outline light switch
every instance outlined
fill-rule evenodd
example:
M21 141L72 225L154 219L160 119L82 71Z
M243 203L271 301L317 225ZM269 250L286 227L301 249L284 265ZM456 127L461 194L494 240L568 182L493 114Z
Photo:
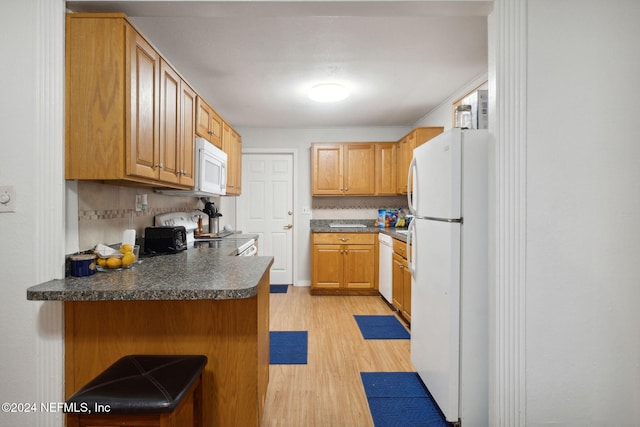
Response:
M14 186L0 186L0 212L15 212L15 191Z

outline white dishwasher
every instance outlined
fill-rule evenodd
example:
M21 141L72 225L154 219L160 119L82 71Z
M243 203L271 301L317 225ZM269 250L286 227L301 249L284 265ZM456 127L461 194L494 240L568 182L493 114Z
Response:
M379 243L379 291L384 298L392 305L392 283L393 241L392 237L382 233L378 233Z

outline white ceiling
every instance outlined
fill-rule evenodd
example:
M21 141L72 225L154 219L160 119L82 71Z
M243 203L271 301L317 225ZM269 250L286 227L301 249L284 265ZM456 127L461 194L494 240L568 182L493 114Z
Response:
M137 27L197 91L234 127L331 127L354 126L410 126L450 96L487 71L487 16L492 8L492 1L253 1L67 1L68 9L75 11L125 12ZM341 82L352 90L351 96L340 103L320 104L307 99L306 90L320 82Z

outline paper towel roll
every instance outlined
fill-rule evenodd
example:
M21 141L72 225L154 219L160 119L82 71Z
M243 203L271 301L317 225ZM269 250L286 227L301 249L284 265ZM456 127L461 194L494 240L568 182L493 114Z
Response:
M122 240L122 244L126 244L135 245L136 230L134 229L128 229L123 232Z

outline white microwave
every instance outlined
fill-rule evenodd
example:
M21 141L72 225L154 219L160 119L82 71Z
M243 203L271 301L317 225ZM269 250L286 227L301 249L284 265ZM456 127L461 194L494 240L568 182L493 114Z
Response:
M196 138L195 143L194 184L194 192L215 195L226 195L227 169L227 154L204 138Z
M226 195L227 169L227 154L206 139L202 138L195 138L194 175L194 188L190 190L160 189L155 189L156 192L169 195L180 196L195 196L202 197Z

